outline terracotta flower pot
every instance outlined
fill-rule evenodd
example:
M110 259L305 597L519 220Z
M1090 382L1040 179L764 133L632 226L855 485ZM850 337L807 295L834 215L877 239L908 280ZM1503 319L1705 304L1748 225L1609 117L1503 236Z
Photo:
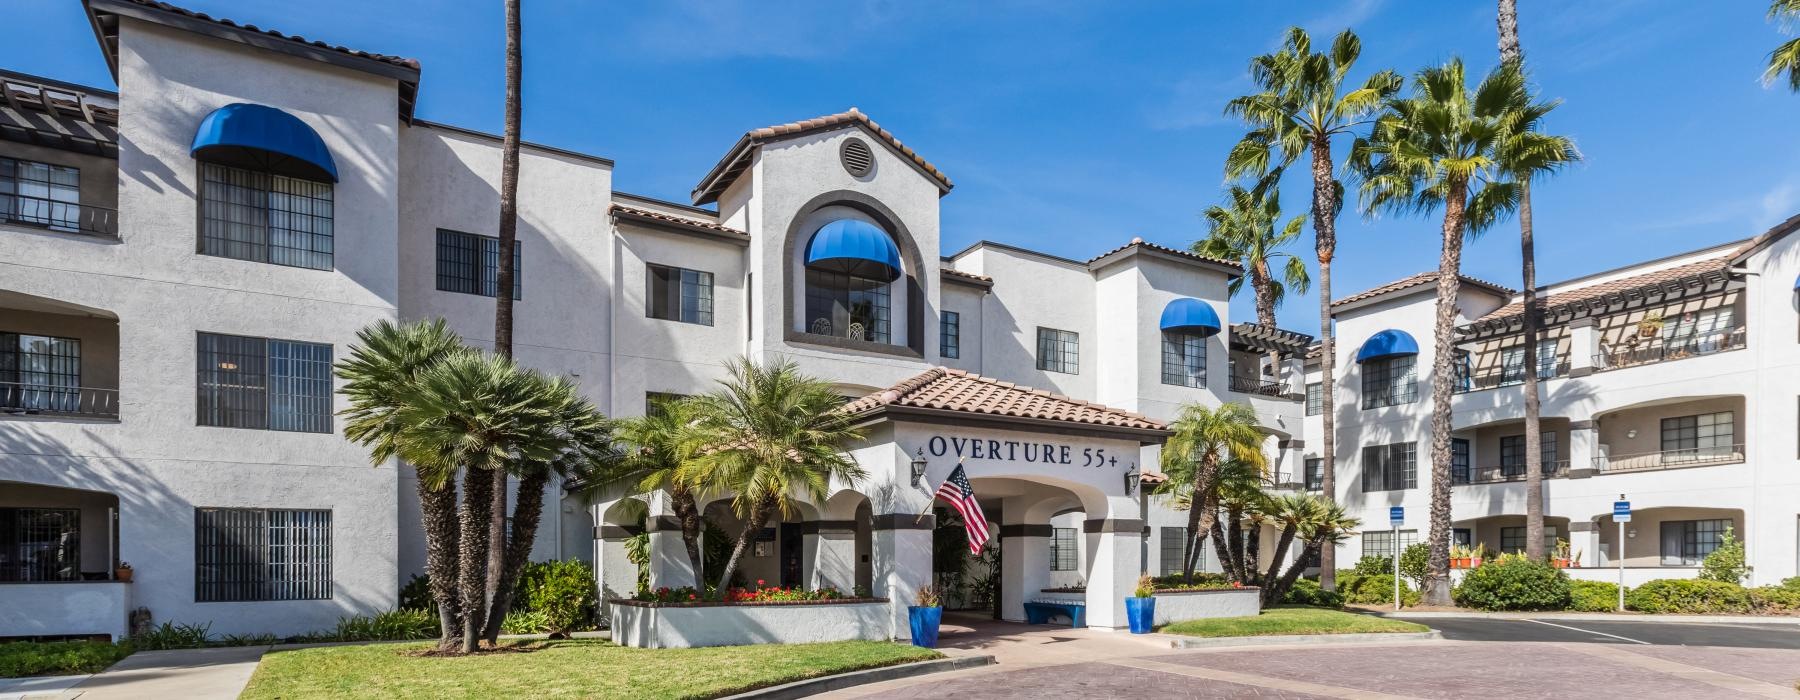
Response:
M115 571L115 580L121 582L130 582L133 580L134 570L130 568L117 568Z

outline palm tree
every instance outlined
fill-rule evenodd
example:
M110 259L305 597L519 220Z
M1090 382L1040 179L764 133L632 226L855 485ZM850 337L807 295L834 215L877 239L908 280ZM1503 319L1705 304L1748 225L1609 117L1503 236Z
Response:
M1774 82L1784 74L1790 91L1800 92L1800 38L1796 38L1779 45L1769 56L1769 64L1764 75L1765 82ZM1786 24L1800 19L1800 0L1772 0L1768 14L1769 18Z
M404 325L381 321L358 332L358 344L351 347L350 356L336 364L336 375L345 381L342 392L350 405L339 414L345 417L345 434L348 439L371 448L372 461L379 464L397 456L403 443L406 424L396 418L407 388L415 383L420 372L454 353L467 351L441 318ZM448 651L456 648L461 632L460 596L456 584L459 566L459 533L456 512L456 490L453 482L454 466L428 464L419 467L416 481L426 545L426 569L431 591L438 608L441 633L438 649Z
M1278 579L1272 575L1282 558L1278 554L1270 563L1269 574L1263 583L1265 605L1273 604L1283 599L1304 571L1309 558L1341 543L1361 526L1360 520L1348 515L1342 505L1306 494L1313 505L1296 507L1302 511L1297 519L1296 537L1302 541L1302 551Z
M1302 529L1311 527L1313 522L1322 516L1327 506L1323 500L1306 493L1291 493L1267 498L1263 506L1265 517L1270 523L1280 528L1275 549L1268 561L1266 571L1259 576L1265 605L1272 605L1278 602L1283 591L1277 592L1273 583L1277 580L1281 565L1294 541L1299 536ZM1304 560L1304 552L1297 559Z
M1335 400L1335 345L1330 313L1331 291L1331 267L1335 254L1335 219L1342 206L1342 187L1333 174L1332 139L1354 132L1402 84L1398 75L1385 69L1369 77L1361 87L1344 92L1348 75L1360 53L1360 39L1348 29L1336 36L1329 54L1312 52L1310 36L1300 27L1289 28L1282 50L1251 59L1250 72L1260 92L1230 100L1225 111L1246 121L1252 128L1231 151L1226 162L1226 176L1231 179L1270 172L1271 168L1291 164L1310 151L1313 188L1311 212L1318 260L1323 383L1322 490L1328 499L1335 498ZM1327 590L1334 589L1334 551L1325 553L1321 584Z
M1255 298L1255 307L1259 324L1272 329L1275 325L1275 308L1280 305L1290 287L1301 294L1307 291L1310 281L1304 260L1281 250L1296 239L1302 231L1306 215L1296 215L1277 231L1276 227L1282 215L1279 200L1278 171L1249 189L1234 184L1228 191L1225 203L1211 206L1202 213L1209 227L1208 237L1194 244L1192 248L1197 253L1216 258L1238 261L1245 265ZM1244 277L1233 277L1229 284L1229 292L1233 297L1242 289ZM1271 272L1277 261L1286 257L1280 280Z
M1479 235L1517 207L1518 188L1501 166L1499 152L1535 114L1540 115L1553 105L1534 104L1519 69L1506 63L1491 72L1471 92L1460 58L1441 66L1424 69L1415 77L1411 96L1388 100L1369 137L1354 144L1350 162L1362 178L1362 206L1371 215L1382 211L1425 213L1444 208L1440 262L1438 270L1432 382L1431 455L1432 462L1431 559L1424 600L1428 604L1449 605L1450 444L1454 338L1463 239Z
M521 118L521 73L522 69L520 0L504 0L506 41L504 115L497 252L494 352L509 361L513 355L514 302L513 295L515 270L512 263L515 254L518 213L517 200ZM486 489L492 504L487 510L487 571L486 592L488 605L497 605L504 562L508 474L503 470L496 469L489 475L492 482Z
M730 375L717 393L695 397L695 419L689 424L683 442L696 456L677 469L676 479L690 485L715 484L734 493L731 505L744 524L717 579L719 589L728 586L749 543L773 515L793 513L797 495L822 503L833 480L852 486L866 477L864 470L843 451L846 445L863 437L838 409L843 399L826 382L804 375L788 360L762 366L740 357L729 368Z
M1264 438L1253 409L1242 403L1225 403L1214 409L1195 402L1182 406L1176 418L1170 425L1171 434L1161 451L1161 470L1169 479L1158 489L1158 493L1186 496L1190 505L1184 553L1183 579L1191 581L1195 563L1194 548L1199 537L1210 531L1217 520L1222 468L1226 462L1232 461L1261 471L1267 465L1260 448Z
M694 419L695 402L687 398L660 402L645 415L622 419L615 423L615 435L624 447L620 475L638 492L667 491L676 518L680 521L683 542L697 581L705 581L704 558L701 548L703 519L698 507L698 496L710 492L710 484L691 484L676 478L683 464L693 458L690 445L683 444L682 437Z

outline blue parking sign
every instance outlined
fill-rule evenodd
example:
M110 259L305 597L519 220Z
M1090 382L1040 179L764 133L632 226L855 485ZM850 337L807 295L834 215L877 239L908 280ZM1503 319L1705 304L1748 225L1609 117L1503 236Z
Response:
M1390 509L1390 521L1392 526L1397 527L1404 523L1404 506L1392 506Z
M1623 523L1631 521L1631 511L1630 502L1621 500L1613 503L1613 518L1615 522Z

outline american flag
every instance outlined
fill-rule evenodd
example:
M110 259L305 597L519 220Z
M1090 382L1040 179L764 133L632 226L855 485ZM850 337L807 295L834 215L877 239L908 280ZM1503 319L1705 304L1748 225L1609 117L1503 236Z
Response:
M946 501L957 510L963 520L970 550L973 554L980 555L989 536L989 532L986 519L977 501L970 482L961 464L958 464L936 491L934 496Z

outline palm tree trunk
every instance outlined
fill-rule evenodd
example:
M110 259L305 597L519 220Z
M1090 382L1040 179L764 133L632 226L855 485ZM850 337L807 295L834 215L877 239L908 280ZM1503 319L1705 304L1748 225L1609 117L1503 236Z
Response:
M1276 328L1274 288L1266 260L1256 260L1251 269L1253 290L1255 294L1255 308L1259 325L1272 329ZM1279 361L1279 351L1272 350L1267 353L1270 368L1279 379L1280 366ZM1256 374L1256 381L1261 382L1262 376L1259 370Z
M547 465L533 465L534 469L520 480L517 501L513 511L511 535L505 547L502 568L490 607L484 636L490 645L497 644L504 622L512 606L523 569L528 562L542 518L544 493L549 481L550 471Z
M492 478L486 469L466 468L464 474L460 544L461 552L460 582L463 619L462 624L462 651L467 654L477 651L485 621L487 570L489 563L487 552L489 542L486 527L490 519Z
M734 543L732 551L724 566L716 587L721 591L726 589L752 537L762 529L774 508L774 499L770 497L761 497L752 505L749 518Z
M1227 577L1236 581L1240 577L1233 572L1226 533L1220 522L1216 520L1208 528L1208 533L1212 539L1217 557L1220 561L1223 572Z
M1544 538L1543 464L1541 433L1541 406L1538 347L1539 318L1535 288L1535 251L1529 179L1521 179L1519 183L1521 199L1519 213L1521 234L1523 303L1524 307L1523 328L1525 375L1523 388L1525 409L1525 434L1527 468L1526 481L1527 520L1526 533L1526 556L1541 561L1546 557Z
M426 567L427 577L433 598L438 608L441 634L438 646L439 651L455 651L461 642L461 615L458 590L459 534L457 514L457 496L453 480L434 488L428 486L428 479L419 478L417 488L421 506L421 519L426 541Z
M1297 533L1297 526L1291 523L1283 527L1282 531L1265 573L1260 576L1259 582L1262 587L1263 605L1268 606L1272 605L1279 601L1279 595L1285 591L1278 591L1276 586L1272 585L1276 580L1280 565L1287 553ZM1277 597L1271 598L1271 594Z
M1197 565L1196 550L1198 546L1199 538L1204 537L1206 533L1200 528L1201 516L1201 508L1197 501L1190 501L1187 529L1187 538L1184 549L1183 559L1184 563L1183 572L1184 583L1192 583L1193 572Z
M1318 278L1322 384L1321 489L1326 502L1335 502L1335 347L1331 310L1331 268L1335 253L1335 218L1339 195L1334 178L1329 137L1321 134L1311 144L1313 185L1312 219L1315 231L1315 248L1319 266ZM1320 555L1320 585L1325 591L1335 590L1335 545L1322 548Z
M701 536L703 528L703 521L692 493L687 487L675 486L670 493L671 506L681 526L683 542L694 573L694 581L703 585L705 580L704 557L701 546Z
M1233 506L1226 508L1226 519L1225 524L1232 565L1233 579L1239 582L1246 582L1253 567L1247 563L1245 556L1245 544L1242 521L1242 508Z
M1308 551L1322 551L1324 541L1316 540L1310 540L1304 543L1301 556L1297 557L1280 578L1269 584L1268 599L1276 603L1280 602L1293 587L1305 569Z
M1193 496L1190 500L1190 507L1199 510L1198 519L1195 523L1195 532L1204 533L1212 528L1217 519L1219 466L1216 455L1208 454L1202 457L1196 475ZM1218 554L1223 565L1228 555L1222 550Z
M1499 37L1499 49L1503 63L1522 63L1522 49L1519 42L1516 0L1498 0L1497 24Z
M521 65L520 42L520 0L505 0L506 47L504 125L500 193L500 220L498 230L494 350L496 354L509 359L513 356L513 292L515 272L512 263L516 250L518 170L520 134L520 83ZM507 473L496 468L491 476L490 496L493 504L489 511L486 598L473 604L500 607L500 592L505 564L506 543Z
M1442 227L1442 246L1437 287L1431 401L1431 484L1429 557L1423 602L1427 605L1450 605L1449 566L1449 550L1451 511L1451 484L1450 461L1452 420L1451 405L1453 386L1454 329L1460 283L1460 264L1467 190L1467 180L1450 180L1446 199L1445 216Z

